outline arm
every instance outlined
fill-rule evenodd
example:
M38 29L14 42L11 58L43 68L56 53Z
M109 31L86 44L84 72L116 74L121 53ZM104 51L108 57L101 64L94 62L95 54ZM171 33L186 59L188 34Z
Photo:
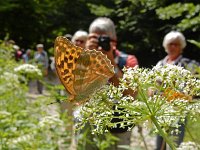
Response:
M128 55L127 62L126 60L126 65L127 69L129 67L134 67L138 65L138 61L136 57L133 55Z
M48 70L49 62L48 55L45 51L45 62L44 66L45 64L44 68L45 66L44 75L47 76L48 74Z

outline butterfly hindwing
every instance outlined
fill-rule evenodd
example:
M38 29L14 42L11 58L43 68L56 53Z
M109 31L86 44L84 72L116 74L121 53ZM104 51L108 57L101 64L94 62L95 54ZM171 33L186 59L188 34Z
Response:
M78 96L76 100L79 101L79 97L84 99L86 97L89 95L91 95L95 90L100 88L102 85L106 84L108 79L113 76L113 68L109 61L102 52L94 50L84 50L77 61L76 69L74 71L75 78L74 87L75 91L82 91Z

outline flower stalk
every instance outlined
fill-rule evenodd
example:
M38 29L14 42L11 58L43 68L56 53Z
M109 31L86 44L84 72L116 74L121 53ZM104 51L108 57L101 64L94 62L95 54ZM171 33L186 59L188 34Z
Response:
M153 113L152 112L152 111L148 103L146 95L144 94L145 92L145 90L142 90L140 87L139 89L139 94L141 98L142 98L146 105L149 111L151 121L153 122L157 129L159 133L170 147L172 150L175 150L176 149L173 143L173 140L172 142L166 133L165 133L158 123Z
M172 140L171 142L171 140L168 136L163 130L158 123L155 117L156 116L151 116L151 119L154 124L158 130L159 133L170 147L172 150L176 150L176 148L173 142Z

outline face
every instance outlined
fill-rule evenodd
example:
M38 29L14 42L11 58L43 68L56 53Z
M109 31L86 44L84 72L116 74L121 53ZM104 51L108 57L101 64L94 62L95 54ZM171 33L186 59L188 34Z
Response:
M31 51L27 51L27 55L31 55Z
M37 47L37 49L40 53L43 49L43 47Z
M80 47L85 48L86 41L87 40L82 38L78 38L76 39L75 39L74 43L75 45Z
M180 54L181 56L182 50L181 45L179 40L175 39L177 40L170 41L167 45L166 50L169 56L178 57Z

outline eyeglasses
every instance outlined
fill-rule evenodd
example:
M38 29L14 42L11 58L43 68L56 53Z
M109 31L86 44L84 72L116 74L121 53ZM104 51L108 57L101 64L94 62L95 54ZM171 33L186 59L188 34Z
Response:
M86 41L82 40L77 39L77 40L74 41L81 44L82 44Z

